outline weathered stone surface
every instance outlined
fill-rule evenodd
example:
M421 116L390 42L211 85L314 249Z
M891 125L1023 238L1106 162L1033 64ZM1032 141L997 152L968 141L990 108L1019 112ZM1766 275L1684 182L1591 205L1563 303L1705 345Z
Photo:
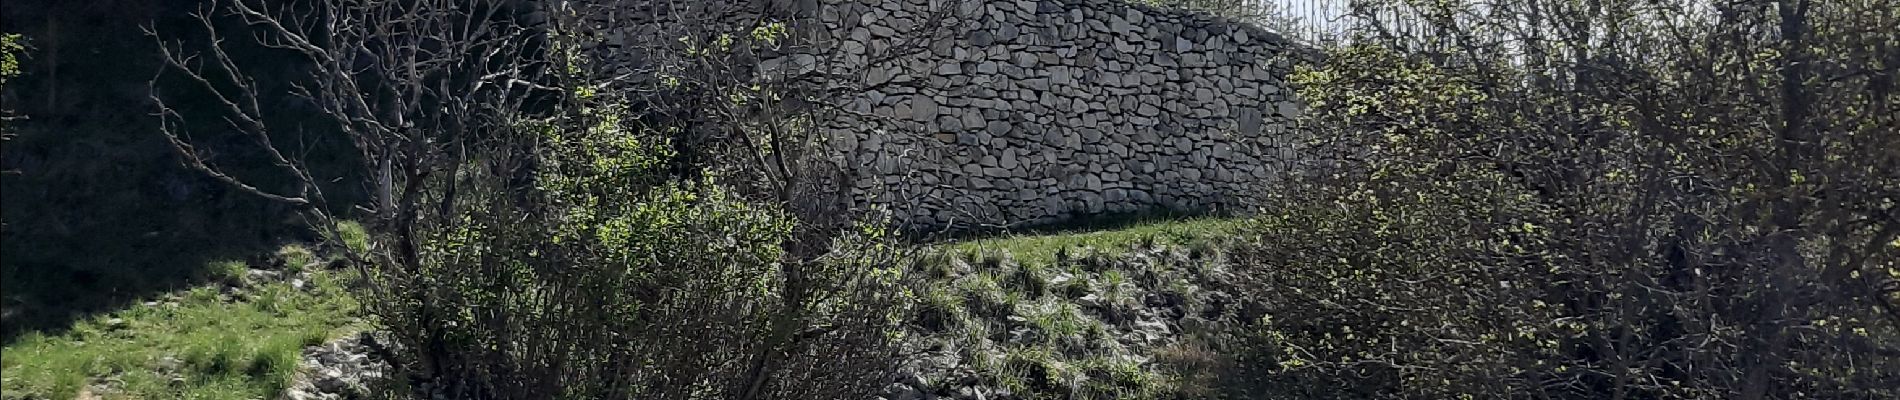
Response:
M1006 134L1010 131L1011 126L1008 122L1000 121L990 121L986 126L986 132L992 135L1002 135Z
M913 102L911 106L912 114L913 119L920 122L930 122L934 120L938 113L938 106L932 97L925 96L918 96Z
M873 86L883 84L891 81L894 77L895 71L888 68L871 68L867 73L866 83Z

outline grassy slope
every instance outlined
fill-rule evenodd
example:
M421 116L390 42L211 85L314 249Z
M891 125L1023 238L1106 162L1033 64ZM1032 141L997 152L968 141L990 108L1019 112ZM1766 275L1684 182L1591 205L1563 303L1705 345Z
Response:
M312 272L304 290L283 281L253 284L234 296L222 293L221 287L209 286L163 296L120 311L76 323L69 331L56 335L29 333L6 345L0 356L0 389L5 399L73 399L84 391L100 398L137 398L246 399L273 398L281 393L295 372L304 346L323 342L345 332L355 319L357 304L344 290L334 272ZM222 262L212 268L238 280L247 271L242 263Z
M344 335L356 319L357 304L332 273L311 273L313 289L298 290L285 282L260 283L245 289L240 299L230 299L215 285L163 296L118 312L75 323L69 331L54 336L28 332L0 351L0 391L5 399L69 399L85 391L102 398L144 398L241 399L272 398L280 394L294 374L303 348ZM1101 253L1118 253L1138 244L1185 244L1231 232L1239 222L1225 219L1151 220L1109 230L1079 230L987 237L944 244L939 247L973 260L1006 251L1025 270L1072 273L1093 277L1100 274L1077 271L1073 265L1057 266L1057 252L1079 255L1085 247ZM1048 296L1027 296L1015 294L1027 318L1054 331L1076 331L1098 324L1067 303ZM980 287L992 297L1012 288L999 282L1008 280L992 271L958 280L936 296L964 297ZM1066 360L1080 368L1134 373L1121 359ZM207 268L233 280L242 279L248 268L241 262L218 262ZM1028 346L1011 348L1006 359L1044 359L1054 357L1049 350ZM287 265L301 265L307 261L286 261Z
M1054 262L1058 251L1064 249L1074 250L1083 247L1090 247L1105 251L1120 251L1147 240L1152 240L1159 244L1185 245L1197 238L1213 237L1234 231L1241 223L1236 219L1210 218L1191 218L1174 220L1150 220L1137 222L1129 226L1106 230L1079 229L1045 233L1016 235L1006 235L962 241L947 245L950 250L966 253L979 253L995 251L1007 252L1017 261L1024 264L1048 264Z
M1040 234L999 236L944 244L949 260L924 273L937 283L920 291L920 327L927 342L946 343L985 380L1030 398L1204 398L1208 393L1204 367L1192 367L1195 357L1183 357L1180 353L1196 350L1195 343L1181 343L1163 348L1129 349L1116 342L1116 335L1127 332L1127 323L1104 320L1090 304L1124 310L1135 309L1142 301L1135 293L1155 292L1194 298L1200 295L1193 276L1201 275L1203 263L1186 258L1240 230L1242 219L1201 218L1177 220L1150 220L1106 230L1074 230ZM1006 339L1012 331L1026 328L1034 334L1027 340ZM1170 365L1150 365L1141 359L1153 359Z

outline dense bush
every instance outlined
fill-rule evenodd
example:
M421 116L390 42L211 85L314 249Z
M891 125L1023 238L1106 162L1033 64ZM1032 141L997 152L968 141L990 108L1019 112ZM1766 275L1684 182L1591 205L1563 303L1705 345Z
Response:
M579 73L565 76L564 109L542 119L524 118L478 149L484 160L434 185L455 190L452 216L420 220L416 269L381 269L385 306L377 312L409 352L408 361L423 390L456 398L870 398L896 367L893 338L906 307L895 285L905 263L901 248L874 219L860 225L837 225L854 214L805 199L790 203L783 190L800 182L772 181L772 186L730 186L733 176L761 168L728 153L731 142L703 148L733 126L710 123L683 107L712 107L681 99L679 105L634 102L598 91L609 86ZM680 140L701 144L682 148Z
M835 172L803 154L821 144L809 128L821 119L802 81L762 82L751 77L759 55L808 44L770 14L749 13L750 2L607 1L535 5L508 1L322 2L303 8L230 0L218 7L250 23L244 36L287 47L313 64L298 81L314 88L296 92L335 123L361 156L359 185L374 199L359 208L371 246L342 246L363 277L370 310L397 343L402 372L383 394L393 397L508 398L865 398L881 387L896 364L890 343L906 309L895 286L905 252L873 216L837 207ZM183 133L185 116L165 110L165 137L186 165L245 193L297 208L318 230L335 239L355 235L340 226L322 186L289 144L271 141L246 70L214 43L202 54L181 43L162 48L169 71L229 98L222 115L296 185L258 186L223 172ZM658 31L626 45L622 52L648 51L650 68L634 74L597 60L622 54L600 51L600 20L655 15L676 19L632 24ZM725 25L736 14L757 18ZM198 69L199 57L218 60Z
M1314 175L1284 190L1255 224L1250 243L1236 250L1263 316L1239 333L1255 346L1243 393L1335 398L1893 398L1900 395L1900 270L1896 195L1900 193L1900 138L1891 108L1900 98L1892 86L1894 51L1893 2L1825 3L1767 1L1725 5L1709 11L1627 2L1558 3L1500 10L1455 2L1413 3L1446 40L1427 50L1364 41L1334 52L1296 77L1315 137L1305 150Z
M844 248L827 258L811 262L788 261L781 248L795 223L778 210L741 203L719 189L695 185L666 185L644 193L632 189L586 200L562 195L562 200L580 200L576 206L559 207L543 218L513 210L503 197L470 206L457 227L429 234L420 271L391 271L388 290L401 302L387 304L381 314L403 343L414 346L419 368L456 398L525 398L555 395L578 398L716 398L808 396L866 397L892 365L883 346L893 302L876 295L895 259L862 249L863 241L843 241Z
M834 234L822 254L801 257L787 252L801 221L773 203L749 202L711 179L683 180L673 174L668 132L641 130L618 103L588 95L573 99L577 111L549 119L524 121L480 153L490 155L485 168L466 168L461 172L454 214L422 224L416 269L383 269L379 314L406 349L413 373L427 383L425 389L457 398L697 398L870 397L895 366L888 336L903 311L894 286L900 264L898 248L873 225ZM523 162L532 162L533 186L518 184Z

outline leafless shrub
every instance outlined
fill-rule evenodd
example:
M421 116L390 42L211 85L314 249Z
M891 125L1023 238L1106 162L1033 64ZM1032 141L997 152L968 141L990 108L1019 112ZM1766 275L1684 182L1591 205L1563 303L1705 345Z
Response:
M379 233L387 234L375 254L353 255L361 266L370 263L413 269L417 263L415 225L426 207L452 208L455 190L428 187L432 177L464 167L468 143L482 139L532 98L535 90L553 90L539 84L546 62L535 53L539 34L515 19L515 11L507 1L408 1L330 0L288 3L223 0L205 5L198 13L208 39L198 51L186 42L159 43L165 67L160 74L179 74L197 87L177 88L152 87L163 134L186 165L242 191L297 207L320 229L334 237L335 211L348 205L328 204L317 178L295 158L297 148L275 142L296 128L269 126L263 114L277 111L260 104L256 73L225 51L228 40L247 40L303 58L304 74L282 78L295 80L294 91L355 146L362 171L372 178L360 183L375 201L363 209ZM169 90L197 90L212 95L220 109L219 117L230 131L250 139L294 184L287 188L257 187L218 168L196 147L163 94ZM233 36L217 27L228 17L242 22L248 29Z
M849 170L822 157L832 96L853 90L853 69L826 65L821 38L808 37L810 15L763 8L767 2L627 1L551 3L544 9L516 9L514 2L332 0L294 6L229 0L200 12L213 42L201 53L165 42L167 68L220 99L229 127L251 139L297 185L265 188L223 172L195 147L176 114L156 95L168 138L187 165L249 193L299 207L317 227L333 233L339 205L326 203L320 182L264 124L252 74L224 52L216 19L227 15L247 23L251 40L303 56L311 65L297 90L356 145L374 203L363 208L376 234L371 253L352 257L371 283L371 308L400 345L411 385L399 381L389 396L445 394L457 398L690 398L867 397L890 370L892 328L906 310L893 284L908 254L881 226L881 219L849 209ZM887 62L917 45L887 47L867 62ZM639 26L640 35L611 37L610 26Z

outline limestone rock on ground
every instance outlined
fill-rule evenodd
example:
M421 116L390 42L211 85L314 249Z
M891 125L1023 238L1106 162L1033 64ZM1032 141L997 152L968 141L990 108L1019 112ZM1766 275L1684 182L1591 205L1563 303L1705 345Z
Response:
M291 400L331 400L367 398L369 385L374 384L391 372L387 339L377 334L364 332L327 343L306 348L300 361L300 371L285 394L285 398Z

